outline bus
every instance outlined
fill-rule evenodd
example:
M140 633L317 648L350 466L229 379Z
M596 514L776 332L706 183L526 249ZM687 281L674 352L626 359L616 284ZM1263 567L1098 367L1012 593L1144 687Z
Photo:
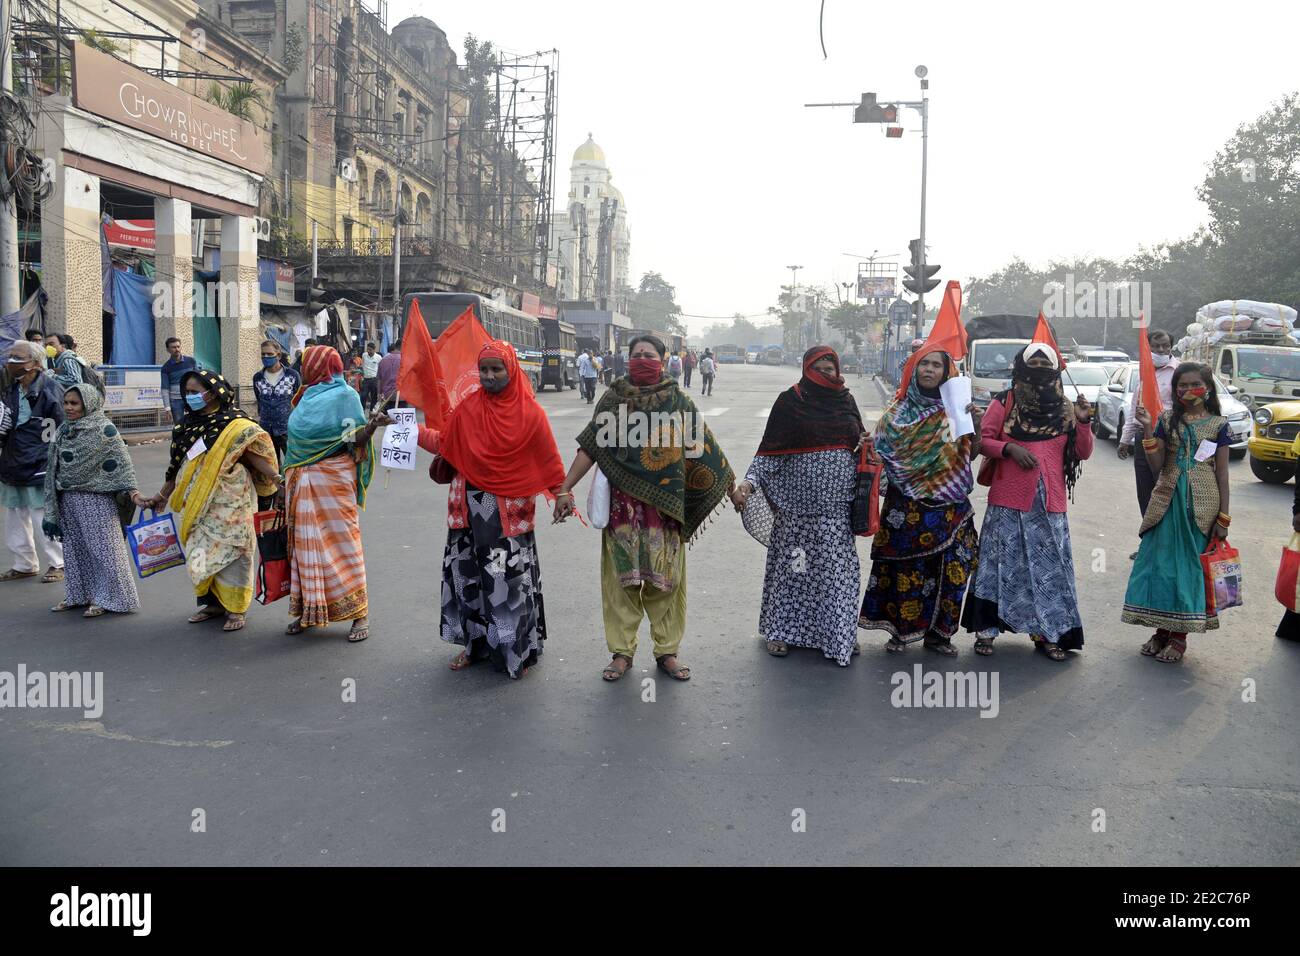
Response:
M784 358L784 349L780 346L775 345L764 348L761 359L762 364L778 366L783 364Z
M543 340L543 361L541 373L541 388L552 385L561 391L566 387L572 389L577 387L576 351L577 345L576 330L572 324L556 318L539 318Z
M744 349L740 346L736 345L720 345L714 347L713 351L717 361L720 364L744 364L746 360Z
M541 388L543 335L539 318L475 293L433 291L435 292L407 293L402 299L401 326L403 339L412 304L417 302L431 337L435 340L466 308L473 307L475 316L491 338L507 341L514 346L521 368L529 377L536 392Z

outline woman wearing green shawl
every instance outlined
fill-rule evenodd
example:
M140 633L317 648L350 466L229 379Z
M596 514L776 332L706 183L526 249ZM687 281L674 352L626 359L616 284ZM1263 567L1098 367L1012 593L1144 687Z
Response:
M123 518L129 520L139 499L133 466L121 434L102 411L103 397L95 387L77 383L68 387L63 396L65 418L49 448L45 481L43 530L49 538L63 542L66 595L51 611L85 607L82 617L95 618L107 611L126 614L140 609L132 566L122 532Z
M340 353L328 346L311 346L303 354L302 372L303 386L292 401L294 409L289 418L285 466L289 562L291 571L290 612L294 619L285 632L291 635L336 621L353 621L348 641L356 643L369 637L367 589L359 517L373 472L375 455L370 441L375 428L392 421L380 412L368 421L357 392L346 383Z
M604 625L612 660L602 674L606 681L616 681L631 667L642 617L649 617L657 667L677 680L689 680L691 671L676 659L686 624L686 566L684 545L698 535L706 518L736 484L733 471L693 403L664 372L665 344L651 336L638 336L629 345L629 376L615 380L602 396L592 420L578 437L580 449L556 499L555 521L562 521L574 512L573 488L596 463L610 486L609 521L602 534L601 578Z

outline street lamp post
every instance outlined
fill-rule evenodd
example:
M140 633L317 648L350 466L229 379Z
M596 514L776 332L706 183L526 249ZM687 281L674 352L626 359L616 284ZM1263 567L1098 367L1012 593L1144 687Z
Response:
M792 271L792 280L790 288L790 311L794 315L795 297L797 294L797 272L804 267L800 265L786 266ZM802 341L802 322L799 323L799 340Z

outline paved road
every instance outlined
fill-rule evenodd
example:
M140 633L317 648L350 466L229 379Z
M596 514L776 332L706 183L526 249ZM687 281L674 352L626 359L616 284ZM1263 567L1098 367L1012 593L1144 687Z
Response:
M1234 539L1246 561L1249 606L1228 612L1219 635L1195 639L1183 666L1164 666L1136 654L1145 632L1117 623L1138 518L1130 469L1105 441L1084 472L1071 520L1088 647L1061 665L1031 652L1027 638L1003 638L993 659L975 658L964 635L955 661L919 650L886 656L881 632L862 632L863 653L845 670L809 651L774 660L765 653L756 632L764 553L728 511L690 552L690 624L682 658L696 669L689 684L656 681L654 702L643 702L641 680L655 675L646 632L634 677L610 686L598 678L606 658L599 613L597 533L572 522L539 529L550 640L541 666L517 683L482 667L455 674L446 668L453 651L435 638L446 494L421 472L377 476L363 521L374 628L371 641L350 647L340 625L319 636L285 637L283 607L253 608L245 631L225 636L216 624L186 625L194 601L180 570L142 582L143 613L88 621L49 613L60 587L29 582L1 585L0 670L102 670L106 707L95 723L70 710L0 710L0 862L15 864L1208 864L1295 864L1300 846L1300 777L1296 757L1300 648L1276 640L1272 579L1288 527L1292 489L1258 484L1244 462L1233 464ZM795 370L723 366L714 397L699 400L738 472L750 461L772 400ZM890 675L919 663L931 671L995 670L1001 695L998 717L983 720L974 709L894 709ZM572 392L543 394L567 464L589 408ZM166 448L159 443L134 450L148 491L161 479ZM874 418L880 397L869 380L854 380L859 399ZM340 699L347 678L356 680L356 703ZM1245 679L1255 681L1257 702L1241 701ZM204 810L206 832L190 830L194 809ZM505 833L492 831L494 810L504 810ZM1096 809L1105 810L1105 832L1093 832ZM806 815L806 831L794 832L796 808Z

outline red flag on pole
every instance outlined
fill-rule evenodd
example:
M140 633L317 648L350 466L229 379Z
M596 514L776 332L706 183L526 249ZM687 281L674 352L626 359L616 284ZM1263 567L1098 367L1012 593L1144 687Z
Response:
M1059 367L1063 369L1066 363L1063 355L1058 345L1054 335L1042 312L1040 310L1034 333L1031 339L1031 343L1040 343L1050 345L1057 355Z
M442 382L445 405L444 411L447 416L466 395L481 387L478 369L478 360L481 350L491 339L476 317L473 307L469 306L440 334L434 346Z
M917 363L923 355L936 351L946 352L955 363L967 356L967 332L961 320L962 294L959 282L952 280L946 286L936 323L922 346L907 359L895 398L900 399L905 396Z
M1160 398L1155 368L1147 336L1148 328L1144 313L1139 316L1138 329L1140 388L1139 395L1142 403L1150 415L1153 423L1157 422L1162 411L1162 404Z
M398 377L398 392L403 399L424 413L426 422L431 427L441 430L449 409L446 405L445 390L442 386L443 378L436 349L416 300L412 300L402 338L401 361Z

